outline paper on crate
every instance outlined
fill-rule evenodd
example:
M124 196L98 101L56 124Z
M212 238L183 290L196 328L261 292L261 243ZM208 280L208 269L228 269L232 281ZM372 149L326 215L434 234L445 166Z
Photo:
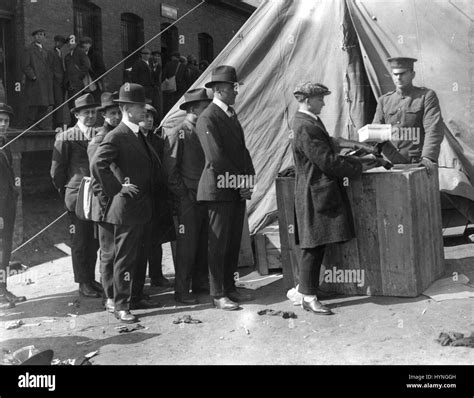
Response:
M368 142L366 141L375 142L380 142L387 141L391 139L391 134L392 128L391 124L368 124L358 130L359 138L359 142Z

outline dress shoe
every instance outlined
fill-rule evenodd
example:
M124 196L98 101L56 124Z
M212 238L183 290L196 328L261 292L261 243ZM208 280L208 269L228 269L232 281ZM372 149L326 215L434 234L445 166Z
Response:
M108 298L105 303L104 306L107 312L114 313L115 311L115 306L114 299L110 298Z
M309 311L315 314L320 315L330 315L334 314L329 308L325 306L317 300L315 299L309 302L305 301L303 297L302 302L302 307L304 310Z
M150 286L159 287L171 287L172 285L171 281L170 281L166 278L163 276L158 278L150 280Z
M236 310L240 308L238 304L227 297L221 297L219 298L214 298L213 301L214 304L217 309L220 309L229 311Z
M130 308L134 310L141 309L146 309L155 308L160 304L158 303L143 299L140 300L136 301L132 301L130 304Z
M26 301L26 297L24 296L17 296L12 293L5 288L0 290L0 295L1 301L2 301L13 304Z
M97 291L103 298L105 295L103 288L103 287L100 283L95 280L94 280L90 282L90 283L93 289Z
M236 302L252 301L253 300L253 296L250 294L238 291L239 290L236 290L229 292L227 295L228 298L233 301Z
M188 305L194 305L199 303L197 299L192 295L188 293L175 293L174 296L176 302Z
M101 297L99 293L94 289L91 283L80 283L79 286L79 294L85 297L96 298L97 298Z
M138 322L138 318L134 315L128 310L118 310L120 311L115 311L115 313L114 314L117 319L124 323L134 323Z

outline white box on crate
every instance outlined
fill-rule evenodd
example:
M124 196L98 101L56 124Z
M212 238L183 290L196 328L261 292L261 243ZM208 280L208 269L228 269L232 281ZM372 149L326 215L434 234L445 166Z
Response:
M375 142L380 142L387 141L391 139L391 134L392 128L391 124L368 124L358 130L359 138L359 142L364 142L368 141Z

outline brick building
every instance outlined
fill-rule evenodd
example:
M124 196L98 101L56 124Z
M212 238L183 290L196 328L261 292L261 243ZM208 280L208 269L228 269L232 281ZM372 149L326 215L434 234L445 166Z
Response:
M89 36L94 40L95 46L102 54L107 68L111 68L139 46L172 24L201 2L198 0L115 0L0 0L0 77L3 83L0 87L0 97L5 96L7 101L19 110L21 103L21 93L15 91L15 83L22 79L19 63L22 49L32 41L31 31L40 28L46 29L47 39L46 47L53 48L53 35L60 34L66 36L73 33L78 37ZM194 54L199 60L204 59L211 61L220 52L248 18L255 8L239 0L208 0L194 11L171 27L149 45L152 50L162 50L163 63L172 51L179 51L182 55ZM130 66L136 58L133 57L112 70L105 80L108 90L116 90L122 83L124 68Z

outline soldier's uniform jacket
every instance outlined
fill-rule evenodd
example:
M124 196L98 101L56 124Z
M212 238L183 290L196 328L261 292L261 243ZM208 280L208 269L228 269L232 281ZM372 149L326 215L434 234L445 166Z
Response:
M405 158L407 163L412 162L418 162L421 157L425 157L436 162L439 156L440 146L444 135L442 118L438 100L436 94L433 90L421 87L413 87L403 94L398 90L392 91L380 97L378 103L373 122L375 124L390 124L401 129L392 131L392 139L391 141L400 154Z

